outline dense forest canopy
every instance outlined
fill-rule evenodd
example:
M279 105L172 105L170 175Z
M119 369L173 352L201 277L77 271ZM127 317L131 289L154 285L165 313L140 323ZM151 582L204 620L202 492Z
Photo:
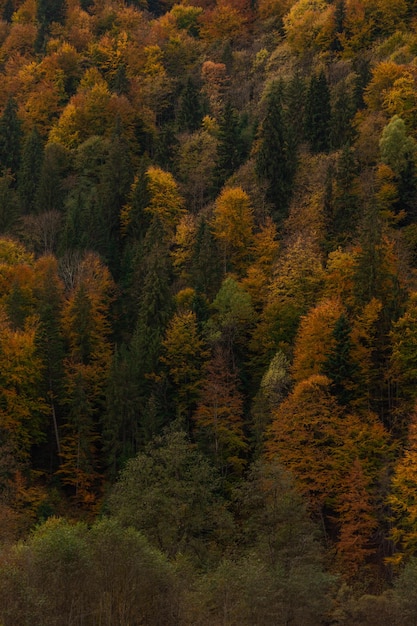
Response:
M374 625L405 626L417 623L417 38L417 4L407 0L89 0L0 0L0 626L126 625Z

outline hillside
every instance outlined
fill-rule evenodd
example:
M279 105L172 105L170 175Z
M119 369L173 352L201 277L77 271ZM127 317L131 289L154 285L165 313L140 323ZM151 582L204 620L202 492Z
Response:
M413 625L417 618L417 74L417 5L410 0L183 0L0 0L0 626L118 625L375 625Z

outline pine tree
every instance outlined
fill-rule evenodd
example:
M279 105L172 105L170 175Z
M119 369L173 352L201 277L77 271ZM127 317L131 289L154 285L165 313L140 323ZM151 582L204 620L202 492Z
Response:
M284 116L285 122L289 129L292 140L296 146L303 140L305 129L305 113L306 87L304 78L300 76L300 73L295 72L286 86L284 94L285 114Z
M357 230L359 209L358 185L357 180L359 169L354 153L348 145L345 145L338 159L334 179L334 189L332 223L329 225L329 229L334 235L335 239L335 243L352 239Z
M49 459L47 467L56 467L61 450L60 442L61 436L60 430L61 426L63 401L63 379L64 339L60 322L62 313L64 287L58 276L58 270L56 258L44 256L37 261L35 277L34 293L36 304L36 310L39 317L39 331L37 337L37 351L43 363L42 375L44 392L44 397L49 400L51 425L48 432Z
M137 383L137 391L140 426L143 441L147 441L158 432L170 416L164 404L165 400L164 381L159 375L161 366L160 361L163 337L172 311L172 296L170 290L172 269L164 230L157 216L154 216L145 238L142 256L139 265L136 270L135 279L139 287L137 294L138 307L136 324L130 347L132 352L138 360Z

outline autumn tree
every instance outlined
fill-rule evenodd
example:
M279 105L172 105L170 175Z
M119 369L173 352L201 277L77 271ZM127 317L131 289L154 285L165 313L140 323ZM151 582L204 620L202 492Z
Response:
M268 289L265 306L263 310L258 324L254 331L252 347L258 354L258 359L268 355L268 362L279 347L289 346L294 339L301 316L306 314L311 307L315 304L322 285L323 271L321 256L314 242L306 238L297 237L278 257Z
M149 204L145 209L151 216L159 220L167 236L171 236L174 230L185 210L183 204L183 200L181 196L176 182L172 174L157 167L150 166L147 171L147 187L149 195Z
M389 451L386 432L374 415L368 413L365 420L353 414L345 415L331 392L331 382L327 377L320 375L313 375L296 385L293 391L283 403L275 410L266 443L266 454L269 459L279 457L282 464L293 473L300 488L308 497L313 511L321 516L325 507L331 510L336 496L340 505L342 501L347 505L342 486L342 476L351 469L353 461L357 458L363 463L364 471L372 483L372 490L368 491L372 495L384 471L384 467ZM301 447L304 452L300 455Z
M411 418L405 448L402 455L397 461L391 481L391 490L388 496L388 503L391 509L391 537L394 544L394 554L392 558L394 563L400 562L403 558L415 555L417 538L417 525L415 487L417 478L417 430L416 415L413 411Z
M297 0L292 6L283 19L284 27L289 43L296 53L310 53L329 48L332 42L334 35L334 7L328 4L323 0Z
M242 280L242 284L251 297L253 305L256 310L261 310L267 299L268 287L273 275L274 265L278 257L279 244L278 240L277 229L271 217L268 217L260 227L258 231L254 233L252 248L252 263L248 266L246 274Z
M346 477L346 483L342 484L343 494L336 505L336 511L339 517L340 532L336 546L337 559L344 578L348 580L357 580L361 568L366 561L375 551L375 544L373 536L378 524L376 513L369 491L369 478L365 475L360 461L355 459L349 472Z
M314 374L328 373L325 372L329 355L336 346L336 340L334 332L338 321L343 313L343 308L341 303L336 299L331 299L320 302L317 306L310 310L308 314L302 318L295 341L294 350L294 358L292 371L294 380L299 381L309 377Z
M17 460L24 461L30 459L32 447L42 441L45 435L45 417L47 413L46 399L42 395L41 384L43 364L37 353L36 346L38 323L35 317L27 317L23 329L14 329L2 307L1 316L1 398L0 423L2 435L2 441L9 444Z
M204 349L203 341L200 336L196 314L192 311L186 309L178 311L173 317L168 325L162 345L164 350L160 360L167 366L174 388L175 403L177 407L177 416L189 419L199 397L201 384L203 358L208 355Z
M248 194L240 187L224 189L216 201L214 210L212 226L215 237L218 239L223 249L224 274L230 270L234 270L241 274L247 265L249 260L249 254L254 238L254 223L253 212Z
M245 464L245 452L247 447L243 426L243 399L238 387L238 378L228 363L223 352L217 347L208 363L203 377L201 389L201 399L193 416L195 435L212 459L223 478L230 478L240 475Z

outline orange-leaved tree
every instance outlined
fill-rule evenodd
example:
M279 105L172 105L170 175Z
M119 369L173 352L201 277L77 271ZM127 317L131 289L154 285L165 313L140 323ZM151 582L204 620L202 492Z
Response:
M245 463L244 457L247 446L244 433L243 422L243 398L238 387L238 378L236 374L231 368L222 350L218 346L207 365L201 388L201 398L193 417L196 436L212 457L215 464L223 476L241 474Z

